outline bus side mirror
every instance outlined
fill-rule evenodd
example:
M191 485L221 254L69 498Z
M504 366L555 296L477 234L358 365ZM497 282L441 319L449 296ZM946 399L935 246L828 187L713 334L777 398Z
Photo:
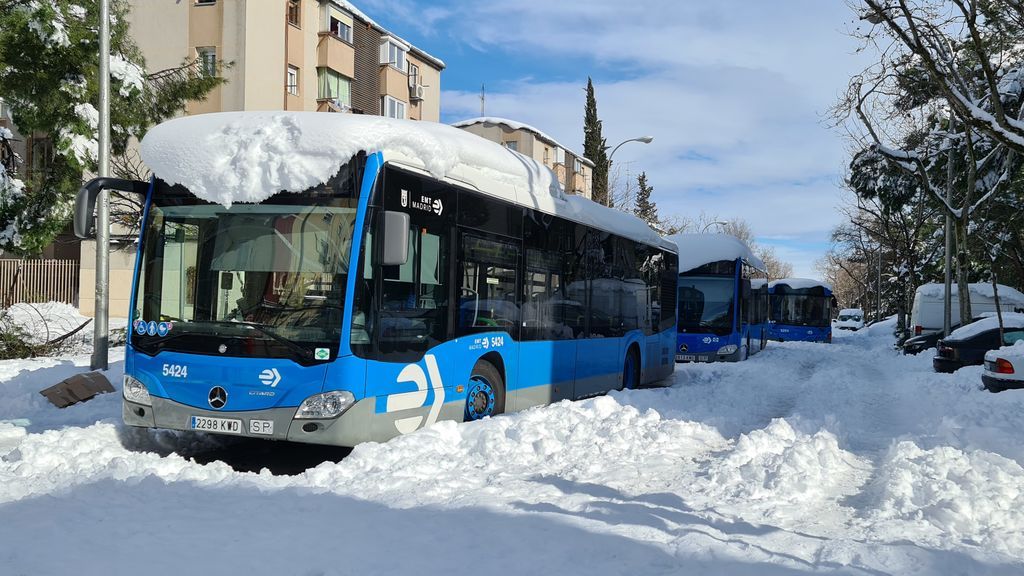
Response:
M150 183L142 181L100 177L92 179L84 185L79 191L76 198L74 214L74 231L76 236L83 239L91 238L94 232L94 215L97 198L101 190L115 190L123 192L139 194L144 197L148 191Z
M407 213L394 211L384 211L382 225L383 231L382 237L383 241L382 260L381 264L385 266L406 264L408 257L408 251L410 218Z

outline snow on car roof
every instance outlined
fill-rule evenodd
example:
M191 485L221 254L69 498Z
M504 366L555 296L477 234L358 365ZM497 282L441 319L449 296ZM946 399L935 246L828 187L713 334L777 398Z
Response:
M746 243L732 235L726 234L704 234L682 233L667 237L676 244L679 250L679 269L680 273L717 261L731 261L742 259L752 266L760 270L764 270L765 266L762 260L754 254Z
M228 206L236 202L259 202L282 190L303 190L318 185L361 150L371 155L380 151L384 160L515 203L582 223L610 230L625 237L675 251L675 245L665 240L639 218L577 196L565 194L554 173L540 162L463 130L438 123L339 113L257 111L214 113L176 118L152 128L141 142L142 159L157 177L171 184L180 184L198 197Z
M990 316L986 314L986 317L982 319L963 326L951 332L948 339L963 340L974 336L988 330L999 328L999 318L994 314ZM1004 328L1013 328L1015 329L1024 328L1024 314L1018 313L1004 312L1002 316Z
M785 285L793 289L804 289L809 288L822 287L831 292L832 286L824 282L812 279L800 278L787 278L773 281L769 283L769 288L773 288L779 285Z
M1024 294L1014 288L1000 284L998 284L998 294L1000 299L1010 303L1019 304L1024 304ZM940 283L931 283L922 285L916 290L916 294L934 298L942 298L944 294L944 284ZM968 285L970 293L989 298L994 298L993 288L991 283L972 283ZM951 288L951 294L955 296L958 295L958 287L955 282Z
M852 308L850 309L843 309L839 311L838 315L863 315L863 309Z

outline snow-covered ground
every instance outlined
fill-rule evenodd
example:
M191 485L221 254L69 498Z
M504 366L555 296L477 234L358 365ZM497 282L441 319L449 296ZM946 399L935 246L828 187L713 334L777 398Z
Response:
M993 394L980 390L980 368L966 368L950 376L932 373L929 354L904 358L891 348L891 326L877 325L855 333L837 333L834 345L776 343L745 363L678 366L670 388L623 392L581 402L569 402L469 424L443 423L384 444L363 444L338 462L327 462L294 476L239 472L221 461L205 464L181 457L224 446L225 440L188 434L126 430L120 423L120 395L112 393L61 411L49 405L37 391L88 366L87 356L0 362L0 470L0 574L447 574L473 571L488 574L1024 574L1024 391ZM119 389L122 363L116 362L108 374Z

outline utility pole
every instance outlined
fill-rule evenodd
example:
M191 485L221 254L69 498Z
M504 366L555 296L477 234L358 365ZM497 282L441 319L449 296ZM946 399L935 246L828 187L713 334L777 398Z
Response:
M879 242L878 249L878 257L877 280L876 307L876 322L881 321L882 319L881 294L882 290L881 283L882 259L882 246Z
M952 202L952 192L954 176L954 156L953 147L950 143L947 153L947 169L946 200L947 208L945 218L945 237L944 258L945 262L944 283L944 298L943 305L944 314L943 335L948 336L951 331L951 297L952 275L952 221L948 209ZM951 111L949 133L952 134L954 129L954 117Z
M97 201L95 312L93 346L91 361L91 370L106 370L108 366L109 322L109 246L110 236L109 213L109 191L101 190ZM110 175L109 166L110 111L109 102L110 74L109 69L110 36L109 23L110 19L109 0L100 0L99 87L99 128L98 177L106 177Z
M485 98L486 100L485 91L485 85L483 84L481 85L480 102L480 116L483 117L485 116Z

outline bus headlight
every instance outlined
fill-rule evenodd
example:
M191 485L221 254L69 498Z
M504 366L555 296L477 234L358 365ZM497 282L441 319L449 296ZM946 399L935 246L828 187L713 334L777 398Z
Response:
M326 419L338 417L355 403L354 395L347 391L332 391L311 396L304 400L295 414L295 419Z
M126 374L123 379L123 397L129 401L147 406L152 406L151 398L147 388L142 382Z
M730 344L720 348L717 353L719 355L725 356L733 354L737 352L739 346Z

